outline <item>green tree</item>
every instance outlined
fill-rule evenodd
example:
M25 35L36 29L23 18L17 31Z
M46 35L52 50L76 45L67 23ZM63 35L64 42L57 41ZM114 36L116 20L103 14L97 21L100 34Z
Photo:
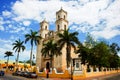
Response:
M15 50L15 52L18 52L17 57L16 64L18 67L19 58L19 54L20 52L25 50L25 46L23 45L24 41L22 41L19 39L20 40L16 40L12 45L13 45L13 50Z
M116 68L120 67L120 57L117 55L115 55L111 54L109 58L110 68Z
M51 68L52 66L52 62L54 55L56 56L61 55L60 49L57 44L58 43L56 43L52 40L50 40L50 41L42 45L44 46L41 51L42 52L42 56L47 57L45 56L49 56L51 61Z
M7 67L6 65L7 69L8 71L8 69L9 57L14 55L12 53L11 51L6 51L4 54L6 55L3 57L8 57L7 60Z
M110 45L110 52L111 54L109 59L111 60L109 60L110 64L111 69L112 68L116 68L120 66L120 57L118 55L119 50L120 52L120 47L117 45L119 44L113 43Z
M86 38L85 43L84 43L86 48L93 48L97 43L90 34L91 33L88 33Z
M86 65L84 64L88 63L88 59L90 56L89 57L90 51L90 49L86 47L85 47L82 45L78 45L78 47L76 51L74 52L78 54L79 54L80 60L81 58L81 64L82 64Z
M96 44L97 43L89 33L88 33L85 41L84 44L82 44L78 45L78 47L76 51L75 51L78 55L79 53L79 56L81 60L82 64L87 64L85 63L90 64L92 65L94 56L94 53L92 53L92 49Z
M19 63L24 63L24 61L19 61Z
M80 43L77 37L78 33L79 32L74 32L70 33L69 30L68 28L68 30L64 30L64 32L62 33L58 33L59 38L58 43L60 47L61 50L66 44L66 57L67 55L66 59L67 65L67 69L70 65L71 59L71 47L75 48L73 49L76 50L76 47L75 42L76 44L80 44Z
M32 66L32 55L33 47L34 43L35 45L39 44L39 40L41 39L41 36L38 35L38 32L30 30L30 34L26 34L25 37L26 38L25 41L26 44L29 40L31 44L31 48L30 59L30 66Z
M104 42L100 42L96 44L93 49L93 52L95 56L94 57L94 61L97 63L95 64L101 68L102 67L108 67L109 65L109 57L110 53L109 46Z
M36 64L32 59L32 65L36 65ZM30 63L30 60L28 60L24 63Z
M119 48L118 44L114 43L113 42L110 46L111 53L115 55L117 55L117 54L120 50L120 46Z

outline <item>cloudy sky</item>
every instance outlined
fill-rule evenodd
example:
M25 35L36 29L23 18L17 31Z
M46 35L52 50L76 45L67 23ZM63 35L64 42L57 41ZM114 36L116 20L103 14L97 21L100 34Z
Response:
M38 31L40 29L39 24L42 20L46 19L49 23L50 25L49 29L51 30L55 30L56 11L60 10L62 8L61 7L66 11L68 12L68 18L70 31L78 31L79 33L79 39L82 43L84 41L87 33L89 32L95 39L99 40L103 39L109 42L110 44L114 42L118 44L120 47L120 0L70 0L43 0L45 1L39 0L0 0L0 59L5 59L4 57L4 53L7 51L12 51L12 47L14 46L10 45L16 40L20 39L23 40L25 39L24 36L27 33L29 33L30 29ZM28 42L26 45L25 43L26 49L22 54L21 52L19 60L28 60L29 58L30 49L30 45ZM9 59L15 60L16 56L16 54L14 51L14 57L12 57ZM34 46L34 54L36 53L36 49Z

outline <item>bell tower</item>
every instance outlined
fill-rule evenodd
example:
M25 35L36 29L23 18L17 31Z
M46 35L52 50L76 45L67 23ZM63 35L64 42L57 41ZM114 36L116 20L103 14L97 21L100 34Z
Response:
M40 29L41 27L40 32L40 34L42 38L46 38L49 31L49 23L45 20L43 20L40 24Z
M56 31L59 31L57 32L62 31L68 29L68 23L67 16L67 12L65 11L61 8L60 10L56 12Z
M37 49L36 60L36 66L39 67L40 70L42 68L42 64L43 60L41 51L43 46L43 44L42 44L44 39L48 37L47 35L49 31L49 23L45 20L43 20L40 24L40 29L39 33L42 38L43 39L38 40L40 41L40 44L37 45Z

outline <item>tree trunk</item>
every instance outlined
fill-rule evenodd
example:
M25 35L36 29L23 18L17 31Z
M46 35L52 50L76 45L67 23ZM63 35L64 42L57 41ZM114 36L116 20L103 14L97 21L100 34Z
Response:
M16 65L18 68L18 64L19 60L18 62L19 58L19 51L17 55Z
M67 51L66 56L67 68L71 67L70 66L71 58L71 54L70 53L71 49L69 45L67 45L66 50Z
M51 68L53 68L52 65L53 56L52 58L51 56Z
M32 56L33 44L31 47L30 59L30 68L32 65Z
M8 70L8 67L9 57L8 55L7 63L6 70Z

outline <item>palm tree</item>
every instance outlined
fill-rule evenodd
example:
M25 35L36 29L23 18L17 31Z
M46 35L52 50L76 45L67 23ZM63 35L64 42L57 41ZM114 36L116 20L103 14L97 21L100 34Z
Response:
M16 65L17 67L18 65L19 57L19 53L22 51L20 50L24 51L25 50L25 46L23 45L24 41L22 41L19 39L20 40L16 40L15 43L11 44L13 45L13 51L15 48L15 52L18 52L17 56Z
M11 51L6 51L4 54L6 55L3 57L8 57L7 60L7 67L6 65L8 71L8 67L9 57L14 55L12 53Z
M39 44L39 40L41 39L41 36L38 35L38 32L30 30L32 32L30 34L26 34L25 37L26 38L25 41L26 44L29 40L31 44L31 48L30 59L30 66L32 66L32 53L34 43L35 45Z
M62 33L58 33L58 35L60 39L59 38L58 42L60 46L60 50L61 49L66 45L66 57L67 55L66 59L67 65L67 69L70 65L71 59L71 47L75 48L73 49L76 50L76 45L73 43L79 44L80 44L80 43L77 37L78 33L79 32L75 32L69 33L69 28L68 30L64 30L64 32Z
M47 57L45 56L49 56L51 60L51 68L52 66L52 62L54 55L59 56L57 55L61 55L60 49L57 45L57 43L54 43L53 40L51 40L45 44L42 45L44 46L41 51L42 52L42 56Z

